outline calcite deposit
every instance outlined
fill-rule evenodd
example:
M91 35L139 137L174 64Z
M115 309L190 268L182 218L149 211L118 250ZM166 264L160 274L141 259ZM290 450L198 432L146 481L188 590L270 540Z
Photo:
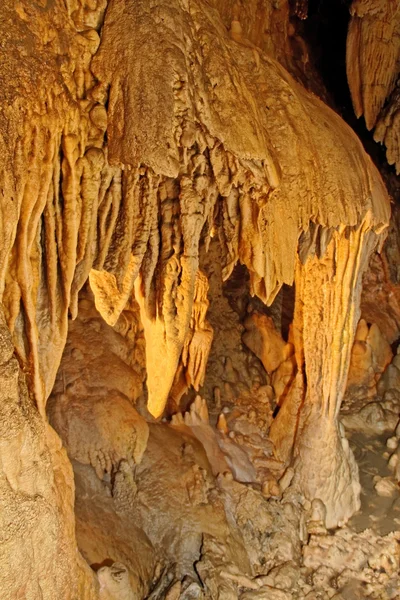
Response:
M355 113L357 117L364 116L367 129L375 129L374 136L375 140L385 145L388 163L394 165L398 174L400 170L400 159L398 142L400 117L399 93L397 88L400 66L400 5L390 0L353 0L350 10L352 16L349 27L347 42L347 74Z
M2 0L0 11L0 582L1 600L209 600L397 598L400 594L400 365L399 186L395 170L400 171L399 123L400 5L392 0L356 0L340 7L342 30L330 52L347 58L339 65L348 81L346 116L351 108L366 122L355 131L342 117L330 76L320 58L328 49L316 46L314 31L329 10L329 0L84 0ZM386 146L386 160L368 136L371 129L375 140Z

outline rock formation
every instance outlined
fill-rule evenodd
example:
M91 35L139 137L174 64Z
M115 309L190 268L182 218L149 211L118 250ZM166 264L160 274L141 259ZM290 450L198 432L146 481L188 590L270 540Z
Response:
M320 588L358 590L355 574L369 585L396 594L396 533L364 533L344 526L361 507L359 469L350 445L357 446L358 436L392 431L388 473L374 483L377 495L391 498L397 490L399 354L393 355L400 330L396 265L397 215L392 218L388 245L380 256L390 225L390 201L381 171L392 193L394 176L382 162L375 165L352 128L334 110L312 57L314 49L307 33L308 1L212 0L2 0L1 17L0 106L0 341L2 389L0 453L0 498L4 540L0 546L1 588L5 600L21 598L46 600L189 599L313 598ZM396 85L400 62L400 10L392 0L356 0L351 4L347 46L347 74L354 110L387 148L387 161L400 169L396 114L400 106ZM329 556L330 543L344 547L340 561ZM285 290L294 285L294 307L286 307ZM355 543L363 545L356 561L347 559ZM378 291L386 309L379 311Z
M397 175L400 170L400 159L398 147L399 109L399 96L396 84L399 76L400 64L400 8L398 3L387 0L353 0L351 7L352 18L349 26L347 48L347 74L355 113L357 117L364 116L367 128L375 128L374 139L385 145L388 163L396 165Z

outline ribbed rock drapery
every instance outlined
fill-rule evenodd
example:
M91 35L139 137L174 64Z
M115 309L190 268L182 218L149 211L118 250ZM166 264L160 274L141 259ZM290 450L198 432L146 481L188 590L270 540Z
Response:
M354 0L350 9L352 16L349 26L347 41L347 75L356 117L364 116L366 125L369 130L375 128L374 139L386 146L387 162L396 166L397 175L400 171L399 140L400 106L398 83L400 71L400 3L389 0Z
M324 104L300 87L279 64L258 50L231 40L219 19L216 7L192 1L187 11L177 2L148 7L146 2L110 1L100 40L96 27L79 32L81 26L57 5L46 12L47 26L54 36L50 49L37 49L45 52L48 80L56 83L43 89L31 80L36 73L31 55L26 57L26 90L13 89L10 78L4 83L16 99L8 105L7 150L4 157L15 158L17 190L11 181L4 185L3 295L7 318L23 363L29 364L39 407L43 408L55 377L54 351L60 356L65 341L67 312L76 313L77 293L90 274L100 313L114 323L140 272L144 311L165 336L170 362L164 373L163 389L153 389L152 380L148 381L150 403L157 402L153 414L160 415L171 387L191 316L200 241L216 228L223 239L226 278L238 259L249 267L253 292L270 304L283 283L293 283L298 240L312 223L321 227L322 251L333 230L365 223L379 234L388 222L386 192L373 165L350 129ZM39 45L41 32L30 31L40 25L21 9L20 28ZM69 36L69 58L59 67L56 58L61 49L61 34ZM64 30L56 29L56 19L64 19ZM18 110L28 115L16 121ZM94 11L98 23L103 12Z
M257 3L253 0L243 12L234 1L178 0L60 0L35 2L3 0L0 27L4 57L0 62L0 292L6 320L20 365L41 417L35 434L49 456L62 453L46 420L46 408L65 346L69 316L77 317L79 292L89 279L99 313L113 326L133 293L140 307L146 343L148 409L156 419L162 416L179 366L192 369L186 381L198 387L204 375L212 333L199 309L200 300L206 306L207 285L199 268L199 247L217 234L221 240L223 275L227 280L237 262L245 264L250 274L251 293L270 305L283 285L296 283L295 348L299 373L274 434L293 454L302 490L311 498L319 493L327 503L329 525L345 521L357 507L359 490L352 456L338 432L337 415L343 395L358 313L361 277L370 253L382 243L390 216L388 195L379 174L352 130L323 102L300 85L277 60L284 53L274 41L259 47L257 35L248 40L248 18L257 21ZM69 526L64 554L54 543L25 585L32 596L47 565L70 562L72 586L60 579L42 598L75 598L83 583L87 599L97 597L97 583L74 551L72 498L63 499L60 489L73 489L72 475L64 457L41 474L49 489L25 488L26 479L36 474L17 473L11 486L31 499L45 496L54 507L62 507L51 523L56 541L62 538L66 521ZM317 481L303 470L304 462L322 453L319 429L328 433L326 454ZM197 362L191 367L187 340L198 331L206 332L207 343L192 350ZM8 594L24 593L12 577L13 562L7 575ZM277 15L273 9L260 12L265 31ZM346 499L343 510L336 509L339 490ZM20 436L30 416L26 411L21 417ZM58 493L51 489L53 470L58 478ZM320 478L330 478L332 469L336 475L325 488ZM4 333L6 351L11 344ZM27 401L23 386L18 393ZM38 531L40 519L31 526Z

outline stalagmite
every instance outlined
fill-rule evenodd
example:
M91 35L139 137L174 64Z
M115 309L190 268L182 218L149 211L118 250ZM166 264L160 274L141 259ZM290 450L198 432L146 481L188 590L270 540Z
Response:
M260 359L265 369L268 373L272 373L293 353L293 349L290 344L286 344L280 335L276 330L271 318L264 315L259 315L254 313L245 321L246 332L243 337L244 342Z
M376 393L376 385L385 371L392 361L393 355L390 345L380 331L378 326L373 323L369 329L364 319L361 319L358 324L352 349L349 372L347 380L347 390L350 392L351 387L364 386L369 390L368 393L373 397Z
M69 600L266 598L309 598L310 581L352 585L335 563L322 573L316 536L325 539L327 529L343 526L361 506L358 467L339 416L346 390L355 387L365 415L383 415L385 432L392 427L388 471L372 489L386 495L396 491L398 446L394 428L399 362L390 347L398 335L388 319L360 321L362 279L373 253L382 249L390 218L389 196L378 170L353 131L312 89L334 105L317 73L312 36L301 22L313 17L314 7L306 1L170 0L3 0L0 10L0 340L2 395L0 406L0 500L1 504L0 585L4 599L33 598ZM388 160L399 168L397 79L400 53L400 8L390 0L354 0L347 44L347 74L355 111L386 147ZM392 585L392 565L376 558L368 577L380 572L383 586ZM284 291L295 285L294 321L285 303ZM347 404L342 421L351 430L360 421ZM378 542L393 553L394 537ZM363 401L375 398L375 408Z
M349 229L334 235L323 258L309 257L303 265L298 261L296 281L296 307L294 325L297 365L307 382L307 387L303 387L304 399L297 417L294 445L295 478L308 498L320 498L327 507L327 527L343 523L359 508L360 487L358 481L356 464L347 442L339 432L337 417L346 386L351 350L358 318L362 275L376 242L376 235L365 227ZM309 467L310 461L315 465L312 475ZM288 417L283 412L282 420Z

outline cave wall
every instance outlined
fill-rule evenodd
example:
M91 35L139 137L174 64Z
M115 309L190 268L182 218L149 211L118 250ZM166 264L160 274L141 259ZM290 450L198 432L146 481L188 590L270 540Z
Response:
M352 129L305 85L312 78L306 58L307 45L297 33L289 2L180 1L80 0L4 1L1 8L4 57L0 64L0 225L0 289L4 318L4 378L14 380L2 406L5 436L11 413L16 414L14 445L3 445L2 488L6 516L12 493L24 497L15 502L24 536L35 534L26 556L42 546L44 555L30 568L7 558L9 546L3 545L1 564L10 561L5 588L9 598L42 592L42 598L96 598L105 588L76 551L73 508L73 475L60 441L47 422L46 406L50 393L49 415L76 461L110 473L126 455L138 466L149 436L147 423L132 405L147 402L147 418L161 418L170 398L177 402L190 385L197 389L204 381L213 332L207 317L209 284L200 257L215 236L219 238L219 270L226 281L239 261L249 270L249 292L270 306L284 284L297 286L293 344L298 374L276 420L274 440L287 450L282 460L296 464L304 493L312 499L320 485L302 473L301 462L309 462L304 449L322 423L332 442L329 466L353 493L341 515L331 489L322 492L332 525L345 520L356 509L358 490L352 459L338 431L337 415L343 397L358 318L362 276L374 251L382 247L391 214L384 181ZM398 72L398 11L392 2L354 2L348 40L348 78L357 117L364 113L368 129L376 125L375 137L386 144L389 163L395 163L396 79ZM92 344L118 345L107 372L94 376L107 359L100 357L86 372L88 347L79 348L80 326L93 328ZM374 62L382 35L390 41L381 70L377 71ZM87 409L86 428L73 440L73 418ZM14 457L25 454L29 465L13 475L7 471ZM104 427L111 397L117 414L114 432ZM24 504L39 504L36 523L24 514ZM122 436L121 449L109 440L134 429L135 441ZM299 2L294 15L306 17L306 4ZM79 449L79 438L90 437L86 450ZM98 435L102 440L92 453L91 440ZM20 533L10 536L17 552ZM90 434L91 416L97 429ZM317 443L310 457L321 452ZM18 581L11 575L21 568ZM123 343L114 342L120 331ZM318 280L321 293L313 293Z

